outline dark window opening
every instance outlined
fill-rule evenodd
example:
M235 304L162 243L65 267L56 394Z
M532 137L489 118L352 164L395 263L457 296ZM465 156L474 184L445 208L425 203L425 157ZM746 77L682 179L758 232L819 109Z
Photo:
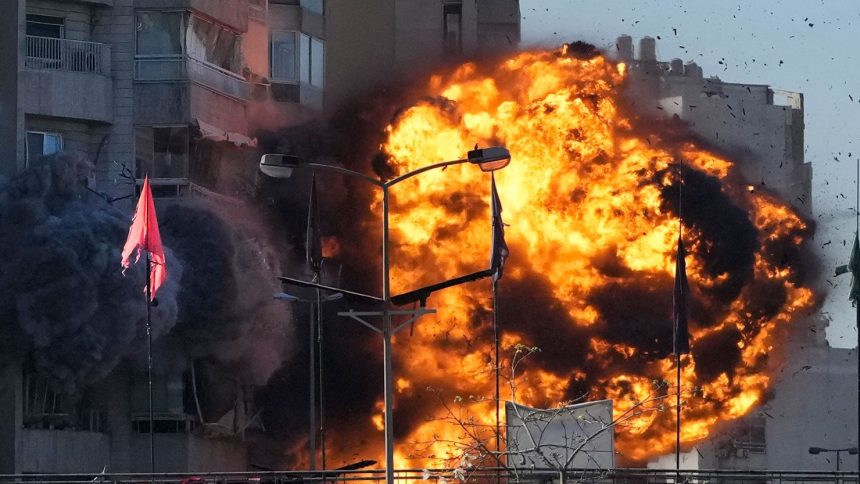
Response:
M459 54L462 50L462 4L447 4L443 6L443 23L444 45L446 55Z
M28 14L26 17L26 35L33 36L46 37L59 39L64 38L64 19L61 17L56 17L40 15L32 15Z
M154 179L160 178L179 179L188 177L188 129L185 125L176 127L139 127L135 129L136 176L141 179L147 175Z
M273 83L271 86L272 98L278 102L289 102L298 103L300 100L300 89L298 84L287 84Z

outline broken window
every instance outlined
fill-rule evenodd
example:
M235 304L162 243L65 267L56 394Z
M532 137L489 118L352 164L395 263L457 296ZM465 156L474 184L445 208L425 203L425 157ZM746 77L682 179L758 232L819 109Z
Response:
M271 31L270 50L271 80L278 82L297 83L298 79L297 52L297 32L293 31Z
M241 69L240 46L240 36L233 32L217 24L192 15L189 19L189 26L186 36L186 47L189 57L209 63L223 69L238 73Z
M26 156L26 166L29 166L31 161L41 156L57 153L63 149L63 138L62 134L58 133L34 131L27 131Z
M136 16L136 56L152 56L181 55L183 51L182 35L183 31L183 12L139 11Z
M193 431L197 426L195 418L185 412L184 398L185 386L181 375L162 375L154 374L152 381L152 404L154 433L187 433ZM141 433L149 433L150 427L148 399L149 386L146 376L141 374L133 374L130 399L131 407L131 426L133 431Z
M443 5L443 25L444 45L445 53L449 55L461 53L462 47L462 4L457 3Z
M140 179L147 175L154 179L186 179L188 175L188 149L189 143L188 126L169 126L165 127L135 127L135 144L136 176Z
M32 429L78 430L100 432L104 431L105 423L103 414L92 406L86 394L77 398L58 390L50 383L48 379L40 375L31 368L24 370L23 391L23 427Z

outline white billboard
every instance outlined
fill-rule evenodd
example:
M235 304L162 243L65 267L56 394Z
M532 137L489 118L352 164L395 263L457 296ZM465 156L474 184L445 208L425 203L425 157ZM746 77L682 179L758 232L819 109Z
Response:
M553 409L537 409L509 402L505 402L506 414L506 428L507 466L515 468L578 469L609 469L615 467L614 438L611 400L601 400L571 405Z

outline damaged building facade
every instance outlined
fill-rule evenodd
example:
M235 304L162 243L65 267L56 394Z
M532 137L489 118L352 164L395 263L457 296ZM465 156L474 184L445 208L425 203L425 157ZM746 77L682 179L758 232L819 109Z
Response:
M781 90L765 85L724 82L717 77L705 77L699 65L677 59L666 62L657 60L656 41L650 37L641 38L636 49L630 35L617 38L617 58L630 68L629 100L644 114L678 119L700 138L732 158L750 184L749 190L766 190L776 193L808 218L812 219L812 166L804 158L804 117L803 94ZM724 427L683 456L682 466L686 468L756 470L774 469L831 471L836 469L832 458L807 453L810 447L845 448L857 445L857 352L853 350L830 347L825 339L826 322L809 315L800 322L784 348L775 349L783 360L783 368L776 368L771 399L734 424ZM842 454L841 470L857 470L857 456ZM668 468L674 467L674 456L668 456L653 465Z
M39 157L65 150L83 152L97 168L89 186L109 200L135 194L122 169L139 178L149 173L156 197L179 198L197 194L238 197L256 169L255 130L273 119L287 125L330 115L346 100L371 91L379 83L406 78L454 59L486 50L516 46L520 36L519 4L516 0L180 0L10 0L4 3L0 34L8 47L0 56L0 177L11 178L37 163ZM3 363L0 373L0 473L134 472L148 470L148 423L145 374L130 361L120 364L105 378L71 396L42 377L27 359ZM245 434L264 431L253 402L253 386L242 381L206 382L219 372L193 360L179 365L183 370L158 369L154 383L156 459L160 471L247 470L251 465Z

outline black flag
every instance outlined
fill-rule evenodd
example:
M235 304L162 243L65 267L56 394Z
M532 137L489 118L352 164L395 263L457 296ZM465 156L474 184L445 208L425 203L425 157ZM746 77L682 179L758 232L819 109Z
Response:
M504 224L501 217L502 208L495 182L494 175L492 175L491 201L492 217L492 244L490 269L494 271L494 280L498 280L502 278L504 265L509 252L504 236Z
M312 272L316 273L320 271L322 260L321 236L319 220L319 211L316 192L315 175L312 179L312 184L310 196L306 237L306 262L307 266Z
M689 287L686 275L685 258L685 253L681 237L679 235L676 263L676 270L674 283L673 300L673 350L675 355L679 355L689 353L690 349L688 322L688 313L687 300L689 291Z

